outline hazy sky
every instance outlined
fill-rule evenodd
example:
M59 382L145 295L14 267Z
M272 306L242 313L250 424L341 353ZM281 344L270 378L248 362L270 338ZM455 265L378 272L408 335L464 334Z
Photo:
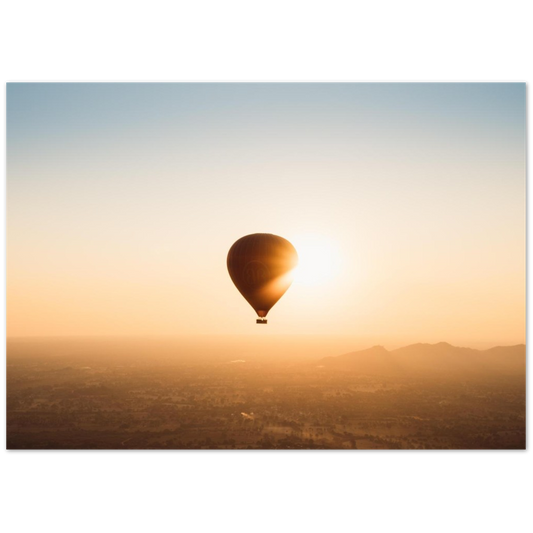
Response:
M331 334L363 337L384 343L433 342L515 344L525 340L525 84L8 84L7 91L7 299L8 335L117 334ZM226 252L237 238L255 232L275 233L289 239L297 248L317 246L319 257L337 257L337 270L329 277L295 283L269 314L269 326L255 325L255 313L233 286L226 269Z

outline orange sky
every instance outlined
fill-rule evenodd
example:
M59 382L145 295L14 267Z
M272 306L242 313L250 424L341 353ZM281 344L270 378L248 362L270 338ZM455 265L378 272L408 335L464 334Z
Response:
M434 342L512 344L525 342L525 84L516 84L48 84L9 84L7 92L7 232L7 336L46 335L315 334L359 337L384 343ZM268 326L256 326L254 312L235 289L226 270L226 253L237 238L255 232L275 233L289 239L307 258L333 257L336 268L315 271L294 284L270 313Z

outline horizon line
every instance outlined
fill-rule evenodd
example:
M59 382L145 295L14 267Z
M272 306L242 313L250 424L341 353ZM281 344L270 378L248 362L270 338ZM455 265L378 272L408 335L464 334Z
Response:
M235 334L225 333L177 333L175 334L75 334L53 335L6 335L5 339L7 344L8 341L37 340L52 340L56 339L85 340L118 339L159 339L163 338L168 339L191 338L214 338L218 337L231 338L229 337L239 338L248 337L257 338L257 335L252 333ZM303 333L289 334L279 333L263 338L268 339L287 337L330 337L337 339L358 338L354 335L344 334L335 335L318 333ZM460 348L470 346L464 346L453 344L447 341L430 342L416 341L407 343L399 342L393 342L387 344L401 344L401 347L405 347L419 344L423 344L433 346L440 344L446 344L450 346ZM502 347L527 346L527 338L526 341L506 344L498 343L492 345L492 348ZM491 341L469 341L468 344L492 344ZM373 344L364 349L371 349L375 347L385 347L380 344Z

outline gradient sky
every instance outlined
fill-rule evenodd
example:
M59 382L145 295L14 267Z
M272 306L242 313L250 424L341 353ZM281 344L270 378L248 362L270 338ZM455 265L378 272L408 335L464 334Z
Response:
M319 334L365 337L379 343L435 342L513 344L525 342L526 162L525 84L7 84L7 336L43 335L184 334ZM255 232L275 233L294 242L328 243L339 255L337 275L317 284L295 283L269 314L269 326L256 326L254 312L233 286L226 269L226 253L236 239Z

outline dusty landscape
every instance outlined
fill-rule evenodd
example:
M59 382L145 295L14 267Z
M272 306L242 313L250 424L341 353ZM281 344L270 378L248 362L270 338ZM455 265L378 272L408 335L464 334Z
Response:
M200 357L190 355L192 348L155 347L149 357L144 350L113 348L82 341L72 344L8 343L7 376L7 448L14 449L525 449L525 345L482 351L458 348L445 344L419 344L391 352L380 346L344 355L316 359L269 357L264 355L249 359L232 359L230 354Z

